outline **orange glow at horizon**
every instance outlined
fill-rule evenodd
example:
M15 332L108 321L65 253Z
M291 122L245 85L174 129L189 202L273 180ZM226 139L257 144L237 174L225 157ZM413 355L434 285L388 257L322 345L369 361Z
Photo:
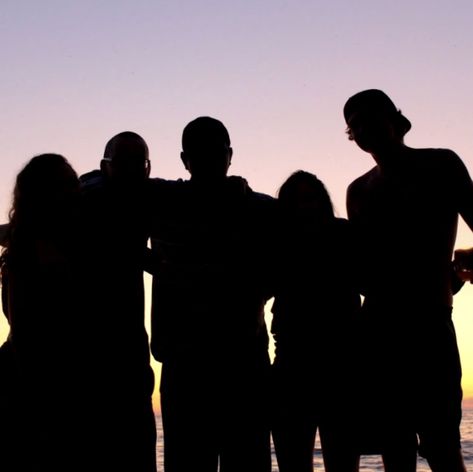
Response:
M473 331L473 284L466 284L460 292L455 296L454 303L454 320L460 352L461 353L463 374L462 381L462 385L464 397L463 404L467 407L473 407L473 366L471 362L473 358L473 343L471 343L470 335ZM151 363L155 376L155 387L153 395L153 407L155 412L160 413L160 404L159 385L161 369L161 364L151 358ZM145 274L146 311L145 322L148 333L150 333L150 315L151 275ZM0 343L6 339L8 332L8 326L4 316L0 318ZM272 318L271 309L273 298L265 305L265 318L269 332ZM274 358L274 341L270 335L269 353L272 361ZM350 385L346 385L346 397L350 398Z
M3 2L0 35L4 73L0 77L2 88L0 183L0 224L6 222L15 176L29 158L43 152L57 152L66 156L79 174L98 168L106 141L119 132L129 129L142 135L149 145L153 176L171 179L188 177L179 157L182 127L197 116L208 115L221 119L229 129L234 152L230 173L244 176L254 190L274 195L287 176L299 168L315 173L326 185L339 216L345 217L345 191L350 182L374 166L373 158L347 140L342 110L347 97L365 88L384 89L413 124L405 139L408 146L449 148L457 152L473 175L472 110L473 45L472 0L435 0L380 2L376 0L316 2L307 0L297 2L208 2L110 2L36 2ZM473 285L467 284L455 298L453 316L462 360L464 397L473 403ZM473 247L473 233L461 222L456 247ZM159 363L151 361L157 378L153 397L155 408L159 409ZM146 325L149 333L150 277L146 276ZM7 338L8 324L0 314L0 342ZM269 303L265 313L269 328L271 317Z

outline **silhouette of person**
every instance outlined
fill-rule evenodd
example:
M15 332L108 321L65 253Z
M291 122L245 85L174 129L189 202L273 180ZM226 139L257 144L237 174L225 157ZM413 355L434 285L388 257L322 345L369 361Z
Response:
M18 399L20 395L17 388L19 384L15 364L14 355L12 348L11 342L8 338L0 347L0 375L2 382L0 388L0 417L2 420L0 426L0 454L2 471L9 472L22 470L18 463L25 444L21 438L22 428L25 429L26 421L26 411L21 409L22 406ZM8 314L7 310L8 300L6 289L2 289L2 305L4 314L8 322ZM2 280L7 279L6 269L3 269ZM27 468L22 463L23 469ZM2 244L7 244L5 240Z
M28 470L28 465L22 461L23 456L22 452L28 443L26 437L27 413L25 405L20 401L21 389L18 389L19 385L18 376L15 366L15 360L11 342L7 339L0 347L0 373L2 381L0 389L0 416L1 420L0 429L0 459L2 471L9 472ZM2 294L4 299L3 304L5 317L7 315L6 290L2 290ZM1 277L5 278L6 274Z
M279 190L280 224L277 234L278 259L272 327L276 347L272 373L273 418L272 433L280 472L312 471L316 431L319 429L326 471L357 471L358 456L351 446L350 422L343 405L348 402L343 396L343 386L350 382L346 375L350 351L348 343L355 317L360 307L360 297L355 286L355 271L351 249L352 240L347 220L335 217L330 197L323 183L313 174L298 170L286 180Z
M0 454L2 467L2 471L8 472L19 471L29 468L27 464L21 462L22 452L25 445L25 437L22 438L22 429L25 430L26 420L26 410L19 400L20 395L18 375L15 365L15 360L10 337L0 346L0 376L2 380L0 391L0 418L2 419L0 427ZM9 324L8 307L7 280L8 276L6 266L4 262L5 257L0 256L2 291L1 290L3 312ZM0 226L0 246L6 247L9 224L4 224Z
M151 350L155 358L163 364L160 389L164 440L164 463L166 472L181 472L196 468L200 471L269 471L271 467L269 426L266 408L269 369L268 340L263 309L268 298L267 269L268 226L274 210L274 201L271 197L252 191L242 178L226 177L233 153L228 132L222 122L210 117L199 117L186 125L183 132L181 160L191 176L190 180L177 182L167 190L168 195L156 211L152 232L152 246L160 261L155 268L153 281Z
M81 334L80 313L75 303L79 278L77 273L79 225L79 181L75 172L63 156L55 154L44 154L32 158L17 176L4 249L1 256L2 270L2 304L10 325L10 334L2 349L2 358L8 352L6 367L10 375L6 378L10 383L1 388L19 396L6 398L11 410L7 417L13 429L6 445L13 448L2 454L2 461L6 459L6 470L29 471L50 471L77 470L72 459L79 451L75 408L80 406L75 387L79 364L78 356Z
M461 365L451 316L452 306L451 262L459 214L473 230L473 185L465 165L453 151L446 149L415 149L404 145L404 135L411 129L411 123L395 106L389 97L381 90L365 90L354 95L346 103L343 109L349 138L375 159L375 167L351 183L347 192L348 215L358 234L359 253L364 271L364 296L361 331L365 334L360 340L362 365L360 371L367 407L360 422L374 451L382 452L386 471L414 471L416 466L417 435L419 440L419 453L427 459L433 471L465 471L460 446L461 398Z
M86 235L84 239L91 265L84 294L90 302L86 312L92 329L88 336L88 355L93 366L89 374L91 391L88 399L93 430L89 432L89 449L97 470L156 471L156 430L151 398L154 387L154 376L151 368L148 337L144 324L144 303L143 258L148 236L146 217L146 187L150 169L148 146L140 135L127 131L114 136L106 145L100 169L81 176L81 189L83 220Z

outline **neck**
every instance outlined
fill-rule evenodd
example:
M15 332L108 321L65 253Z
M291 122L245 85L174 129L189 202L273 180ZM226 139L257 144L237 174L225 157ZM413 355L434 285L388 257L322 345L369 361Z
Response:
M403 165L404 158L407 148L403 143L399 143L399 144L391 146L388 148L377 151L371 152L371 154L377 165L382 172L389 172Z

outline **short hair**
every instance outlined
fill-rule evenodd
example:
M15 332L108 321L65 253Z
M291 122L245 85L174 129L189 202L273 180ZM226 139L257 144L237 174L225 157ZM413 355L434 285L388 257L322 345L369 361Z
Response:
M230 146L230 137L228 131L221 121L207 116L201 116L188 123L185 127L182 134L182 148L184 152L199 148L208 143L223 143L228 146Z
M111 160L113 156L116 152L117 147L118 147L120 142L127 141L131 141L140 142L143 144L143 148L148 155L148 147L146 141L138 134L134 132L130 131L125 131L119 133L111 138L107 143L104 150L104 158Z

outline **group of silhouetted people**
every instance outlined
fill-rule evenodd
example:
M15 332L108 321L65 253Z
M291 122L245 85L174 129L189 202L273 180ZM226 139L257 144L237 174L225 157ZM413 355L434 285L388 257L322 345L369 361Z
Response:
M156 472L156 428L151 399L155 384L149 353L162 364L160 387L165 472L269 472L271 468L270 436L273 440L280 472L312 472L315 437L319 431L325 468L329 472L357 472L362 454L382 454L386 472L415 472L418 453L425 457L434 472L465 472L460 445L461 398L461 365L451 317L453 295L473 273L473 251L466 251L452 261L459 214L473 231L473 183L461 159L449 149L412 149L403 143L411 124L383 91L371 89L352 95L343 108L349 138L374 158L376 166L349 186L347 196L348 219L337 218L326 186L313 174L299 169L283 183L276 198L254 191L243 177L228 175L233 153L228 131L219 120L202 116L188 123L183 131L181 159L191 179L174 181L151 177L147 143L134 132L121 132L107 143L100 168L79 177L64 156L46 153L32 158L17 176L8 224L2 226L1 280L3 309L11 328L8 338L0 349L0 468L4 472L119 471ZM150 343L144 324L143 270L153 275ZM270 363L264 306L272 297L275 360Z

